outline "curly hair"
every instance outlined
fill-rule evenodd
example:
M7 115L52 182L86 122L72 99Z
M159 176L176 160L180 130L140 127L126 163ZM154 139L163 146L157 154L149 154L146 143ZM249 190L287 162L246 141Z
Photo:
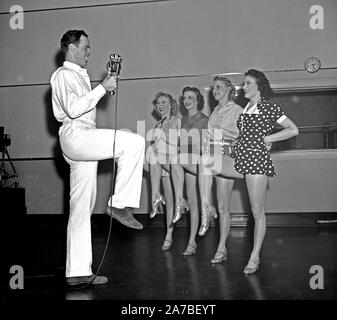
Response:
M228 99L229 101L233 101L235 96L236 90L234 86L230 80L227 77L218 75L213 78L213 82L218 81L220 81L224 83L229 89L228 95Z
M195 87L184 87L182 92L182 96L183 96L185 92L189 91L195 93L197 101L197 108L198 110L202 110L204 107L204 98L199 89Z
M170 107L171 105L171 110L170 115L176 116L178 113L178 104L176 100L170 94L163 92L157 92L152 102L153 106L154 106L154 110L158 113L157 109L157 105L156 107L159 98L162 97L166 97L169 101Z
M255 79L259 92L260 90L261 97L269 98L273 95L273 91L270 86L269 80L268 80L263 72L254 69L250 69L243 75L248 76L249 76Z

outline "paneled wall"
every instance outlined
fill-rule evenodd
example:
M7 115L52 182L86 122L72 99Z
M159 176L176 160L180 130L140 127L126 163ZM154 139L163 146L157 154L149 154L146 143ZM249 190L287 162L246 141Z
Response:
M59 40L65 31L72 28L82 28L88 33L92 49L88 70L95 86L104 74L109 53L116 52L123 56L118 107L118 127L137 131L137 127L144 127L145 132L154 125L151 102L156 91L166 91L178 97L185 85L196 85L202 89L208 87L214 73L237 73L231 76L235 83L242 81L242 73L252 67L267 71L283 71L283 73L268 72L274 86L283 86L288 83L294 83L299 86L304 83L327 84L332 87L336 84L337 50L337 4L335 0L320 0L320 4L324 10L324 30L312 30L309 25L311 0L254 0L180 0L156 1L70 0L50 1L34 0L21 2L24 12L24 29L12 30L9 23L14 14L9 13L13 1L5 0L0 2L0 124L12 138L12 145L8 148L12 158L22 160L14 162L22 185L25 189L28 214L61 214L65 210L67 167L63 162L57 142L58 125L52 116L49 81L52 72L60 65ZM103 162L100 167L98 178L99 189L95 212L103 212L111 181L110 162ZM107 97L100 102L98 109L98 127L112 128L114 121L114 98ZM239 182L233 197L232 212L246 212L248 207L244 189ZM304 59L314 55L321 59L323 70L311 75L303 71ZM145 172L140 212L148 212L149 180ZM289 212L309 209L299 206L275 205L272 199L270 210ZM327 207L322 201L323 212L337 207Z

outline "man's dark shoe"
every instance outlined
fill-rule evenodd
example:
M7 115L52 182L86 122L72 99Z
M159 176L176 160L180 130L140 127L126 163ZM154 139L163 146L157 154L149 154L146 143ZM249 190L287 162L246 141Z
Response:
M121 209L110 206L108 206L107 209L107 213L110 217L111 216L117 220L124 225L131 228L138 229L138 230L143 229L143 225L134 218L131 208L125 208Z
M92 285L100 285L108 283L108 278L104 276L98 276L93 275L89 276L85 276L73 277L68 277L66 278L66 282L68 286L73 286L86 285L90 283ZM93 279L94 277L94 281Z

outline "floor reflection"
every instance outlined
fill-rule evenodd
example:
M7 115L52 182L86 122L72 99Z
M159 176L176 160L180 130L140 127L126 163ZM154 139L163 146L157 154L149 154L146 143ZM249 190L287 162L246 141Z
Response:
M65 293L65 300L92 300L94 299L94 295L92 291L87 289L88 290L78 290L74 289L76 290L70 291Z
M252 292L254 293L254 297L253 295L252 299L259 300L265 300L266 298L266 297L263 290L261 288L259 277L259 275L257 274L246 275L247 280L249 283L252 289Z
M216 272L218 281L217 282L219 286L219 291L221 295L221 299L232 299L232 297L230 289L231 285L229 279L228 280L228 275L226 267L226 261L223 262L219 264L213 264L212 266L215 271Z

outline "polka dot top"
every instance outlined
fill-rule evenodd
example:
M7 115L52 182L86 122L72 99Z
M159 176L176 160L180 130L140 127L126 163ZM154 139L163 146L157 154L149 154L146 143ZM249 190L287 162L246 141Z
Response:
M248 109L248 104L244 109L238 120L238 126L240 133L237 144L234 147L233 157L235 158L235 162L234 166L236 171L243 174L260 174L272 177L276 175L269 151L267 149L263 139L265 136L270 135L275 127L276 123L281 123L286 117L280 105L277 105L262 97L257 104Z

